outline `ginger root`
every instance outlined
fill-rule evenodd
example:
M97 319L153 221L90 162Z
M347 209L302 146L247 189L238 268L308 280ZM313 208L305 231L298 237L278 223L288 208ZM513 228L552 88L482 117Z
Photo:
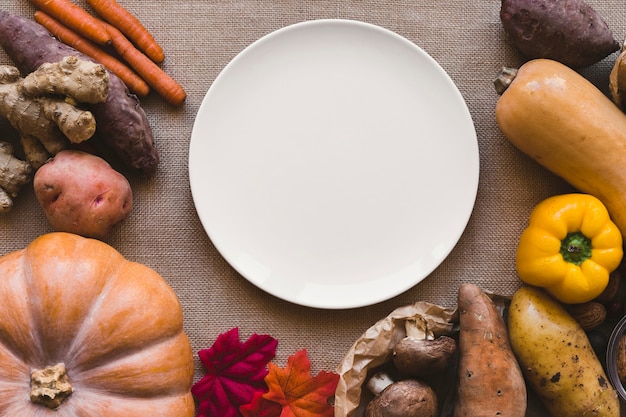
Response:
M29 163L21 160L13 155L13 146L7 142L0 142L0 213L4 213L10 211L13 206L13 200L17 195L21 188L31 180L33 176L33 168Z
M109 75L102 65L79 59L74 56L69 56L58 62L42 64L37 70L21 79L17 68L10 66L0 66L0 116L4 116L19 133L27 160L36 170L51 156L66 148L69 143L80 143L92 137L96 129L96 122L92 112L78 108L78 103L98 103L106 101L108 93Z
M23 82L24 91L31 96L37 96L45 94L61 95L71 97L78 102L94 104L106 101L109 89L109 82L108 73L104 66L90 61L81 60L75 56L68 56L58 62L42 64L38 69L28 75Z
M80 108L78 103L101 103L107 100L109 89L109 73L102 65L72 56L68 56L58 62L42 64L38 69L22 78L16 66L0 65L0 116L5 117L18 132L26 160L25 162L13 155L13 146L7 142L0 142L0 213L6 212L12 209L14 199L23 185L31 181L33 177L33 171L41 167L48 159L67 147L69 143L80 143L92 137L96 129L96 122L92 113Z

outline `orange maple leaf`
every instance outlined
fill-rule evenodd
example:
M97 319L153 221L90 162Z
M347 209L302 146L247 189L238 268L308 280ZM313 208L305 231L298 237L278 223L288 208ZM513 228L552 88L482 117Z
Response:
M317 376L312 377L310 373L311 363L307 356L306 350L301 350L288 358L288 363L284 370L272 363L268 364L269 372L265 379L269 390L262 397L279 404L283 408L279 417L334 417L334 410L332 402L339 379L339 375L332 372L321 371Z

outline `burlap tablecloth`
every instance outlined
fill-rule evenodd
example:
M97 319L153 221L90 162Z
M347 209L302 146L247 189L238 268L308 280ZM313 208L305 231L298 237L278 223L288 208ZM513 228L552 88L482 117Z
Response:
M152 125L161 157L158 174L149 181L130 175L135 197L134 212L108 242L129 259L147 264L162 274L178 294L183 305L187 331L195 352L210 345L220 333L238 326L243 340L253 333L269 334L279 340L276 362L282 364L297 350L306 349L313 364L312 371L334 370L349 347L369 326L399 306L422 300L446 306L455 306L458 285L470 280L487 290L511 294L519 285L514 266L514 255L518 238L534 205L545 197L570 190L568 185L513 148L498 130L493 115L497 98L492 82L502 65L517 66L524 60L506 41L499 18L500 1L434 0L158 0L141 1L119 0L141 19L162 45L167 56L163 68L185 87L189 97L182 108L173 108L154 95L142 100ZM224 66L244 48L262 36L289 24L321 18L354 19L378 25L396 32L422 47L448 72L467 102L478 136L481 163L479 189L473 214L461 239L446 261L421 283L393 299L367 307L344 310L322 310L299 306L267 294L236 273L217 252L201 226L193 202L188 179L188 149L194 118L205 93ZM22 248L36 237L51 230L29 186L19 197L12 211L0 218L0 250L2 254ZM619 41L626 33L626 4L622 1L588 0L603 16ZM583 72L605 91L614 55ZM34 11L28 0L1 0L2 9L31 17ZM16 135L6 122L0 121L2 137ZM196 380L203 375L201 364L196 358ZM0 52L0 63L9 63L7 56Z

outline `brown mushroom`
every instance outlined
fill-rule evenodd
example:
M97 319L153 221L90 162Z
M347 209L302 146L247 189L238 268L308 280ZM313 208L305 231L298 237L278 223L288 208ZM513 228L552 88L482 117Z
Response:
M365 417L437 417L438 405L436 394L433 389L427 384L421 381L413 379L407 379L394 382L387 374L381 373L373 376L368 382L368 387L376 395L368 404L365 411Z
M405 375L419 377L436 374L444 370L452 363L454 355L456 351L456 342L453 338L446 336L441 336L433 340L410 337L406 337L398 342L394 347L393 356L393 362L399 372Z

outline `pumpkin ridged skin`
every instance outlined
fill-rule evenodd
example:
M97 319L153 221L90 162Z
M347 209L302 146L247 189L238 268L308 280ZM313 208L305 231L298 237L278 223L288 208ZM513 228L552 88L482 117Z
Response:
M565 180L580 191L593 195L603 202L622 234L626 238L626 116L615 104L587 79L563 64L547 59L530 60L520 67L511 83L502 94L495 107L495 115L498 126L511 143L544 167Z
M192 349L184 331L181 305L175 293L158 273L147 266L126 260L115 249L100 241L68 233L58 232L40 236L24 249L0 257L0 377L0 416L38 417L52 414L56 417L123 417L144 416L193 417L195 405L190 390L193 380L194 367ZM53 365L59 362L64 363L74 391L57 410L50 410L29 401L31 369Z

